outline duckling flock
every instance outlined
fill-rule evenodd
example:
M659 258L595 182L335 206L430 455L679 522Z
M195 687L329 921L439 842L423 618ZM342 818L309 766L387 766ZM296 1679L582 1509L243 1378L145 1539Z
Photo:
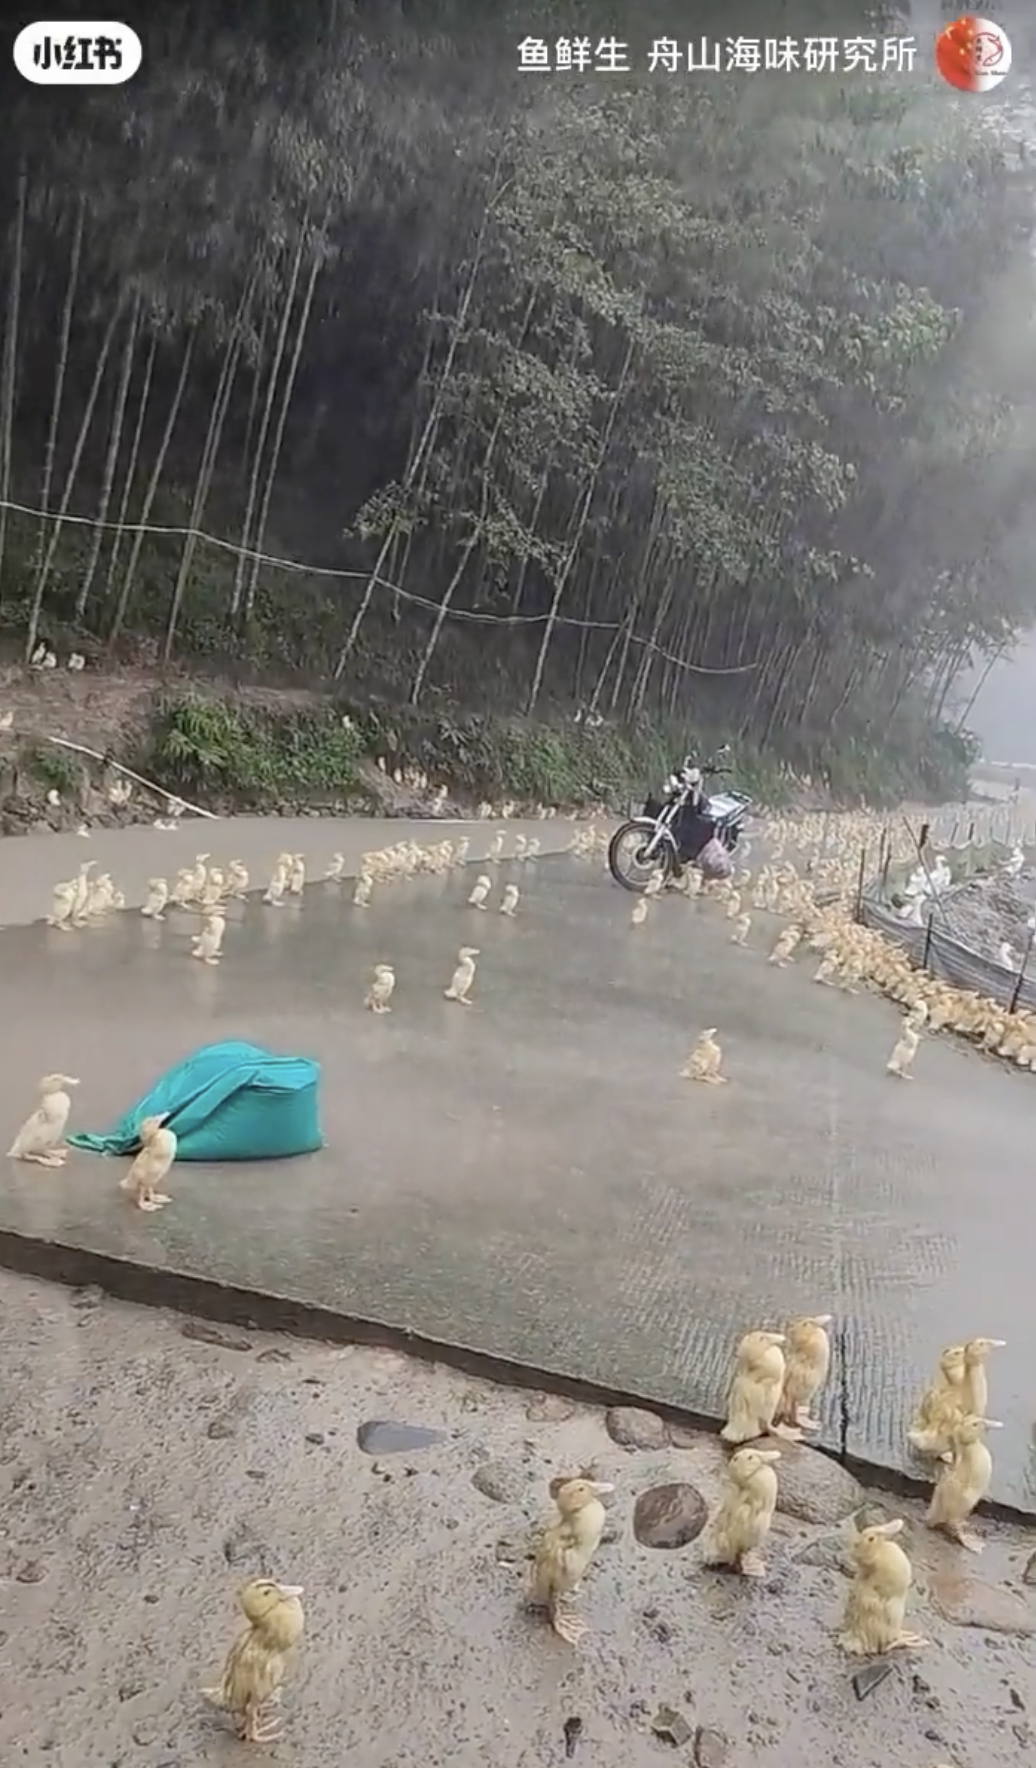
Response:
M709 1513L699 1544L703 1564L759 1580L768 1574L763 1552L778 1507L781 1452L774 1439L797 1441L820 1424L810 1411L832 1366L828 1314L788 1320L782 1331L753 1330L738 1344L721 1439L732 1449L718 1498ZM998 1425L987 1417L986 1358L1001 1341L976 1339L944 1350L933 1383L921 1401L909 1438L918 1452L935 1458L938 1471L926 1521L958 1544L978 1553L982 1544L965 1526L989 1487L993 1463L983 1436ZM248 1624L232 1644L220 1682L202 1692L209 1701L233 1717L242 1740L257 1743L276 1737L280 1722L275 1710L292 1651L303 1634L302 1588L262 1579L249 1582L238 1596ZM557 1638L575 1647L589 1630L577 1607L578 1590L602 1541L608 1516L603 1501L615 1488L585 1469L556 1476L548 1485L555 1516L538 1531L533 1557L529 1604L543 1610ZM927 1640L905 1624L914 1569L900 1538L905 1521L893 1519L846 1531L852 1576L836 1641L845 1654L868 1658L926 1646Z
M689 867L675 882L657 874L631 912L632 925L644 926L659 897L677 895L714 903L732 924L730 944L746 948L755 915L787 918L768 955L769 965L786 970L810 953L820 957L813 981L853 995L870 988L905 1008L897 1040L884 1065L889 1075L908 1081L924 1033L951 1032L1028 1072L1036 1071L1036 1012L1019 1005L1016 1009L918 970L907 950L883 933L854 919L861 848L881 833L893 861L908 859L915 850L911 829L889 830L879 818L861 813L833 819L819 813L776 819L768 826L769 858L754 874L746 869L729 879L710 882ZM728 1078L721 1072L722 1052L715 1027L702 1032L681 1071L682 1077L717 1086ZM799 855L795 863L783 856L790 847Z

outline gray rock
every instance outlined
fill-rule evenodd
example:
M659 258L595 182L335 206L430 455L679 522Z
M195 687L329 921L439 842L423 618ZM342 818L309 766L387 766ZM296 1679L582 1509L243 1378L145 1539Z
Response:
M780 1513L806 1523L824 1526L836 1525L861 1507L866 1495L859 1482L835 1461L818 1450L789 1441L771 1442L767 1446L780 1448L781 1460L776 1465L779 1486L777 1508Z
M1005 1588L965 1574L934 1574L930 1577L928 1594L933 1605L945 1620L956 1626L975 1628L989 1632L1028 1637L1036 1633L1036 1613L1026 1598Z
M605 1426L612 1440L624 1448L631 1449L660 1450L669 1446L669 1433L665 1424L657 1415L649 1411L630 1407L614 1407L607 1410L605 1417Z
M677 1549L686 1546L700 1535L707 1519L707 1505L700 1492L689 1483L675 1482L654 1486L639 1494L635 1503L633 1517L634 1538L643 1546L660 1549Z
M519 1463L499 1460L489 1460L478 1466L472 1476L471 1482L475 1489L492 1501L507 1504L524 1504L529 1494L530 1478L528 1470Z
M1022 1578L1024 1583L1031 1586L1036 1586L1036 1551L1030 1557L1022 1573Z
M577 1409L574 1403L558 1395L542 1394L533 1399L526 1408L526 1417L533 1422L551 1423L564 1421L572 1417Z

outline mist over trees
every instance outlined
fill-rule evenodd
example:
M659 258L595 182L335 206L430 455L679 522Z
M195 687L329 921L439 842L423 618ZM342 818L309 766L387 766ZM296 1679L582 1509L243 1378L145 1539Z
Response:
M419 707L488 707L543 715L580 706L608 719L724 736L844 785L884 774L937 787L955 778L968 747L957 731L959 684L1036 620L1029 509L1034 414L1032 172L1005 134L932 83L925 37L914 76L644 73L651 37L673 27L621 7L501 8L314 0L308 8L185 7L142 25L143 71L124 89L5 88L5 153L0 195L4 345L0 375L0 499L44 516L0 509L0 638L28 658L39 642L74 642L92 658L168 659L330 683ZM629 40L638 69L630 75L519 72L517 42L531 32ZM769 11L757 34L879 37L910 23L869 24L866 8L806 5ZM264 553L312 568L263 565Z

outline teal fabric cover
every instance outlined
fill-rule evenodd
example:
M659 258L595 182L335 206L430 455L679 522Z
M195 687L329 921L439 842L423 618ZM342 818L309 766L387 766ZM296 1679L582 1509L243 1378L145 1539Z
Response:
M231 1041L201 1047L167 1072L107 1133L76 1133L66 1138L72 1146L107 1155L129 1155L139 1148L138 1125L147 1116L168 1114L168 1125L178 1137L177 1157L179 1161L212 1163L282 1158L313 1152L323 1146L319 1112L320 1066L309 1059L273 1055L253 1044Z

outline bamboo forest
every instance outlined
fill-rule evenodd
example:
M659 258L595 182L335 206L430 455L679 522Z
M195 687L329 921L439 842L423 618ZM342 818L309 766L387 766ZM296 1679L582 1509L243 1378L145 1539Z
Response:
M1009 111L940 86L922 26L851 4L771 7L759 32L860 37L918 33L917 67L895 71L649 73L646 48L672 21L589 0L561 8L315 0L290 22L283 8L175 6L140 28L144 63L125 86L44 88L6 74L0 400L0 633L6 662L73 646L91 671L147 666L157 680L268 683L474 751L507 722L561 753L575 729L623 787L628 759L725 739L759 771L794 773L846 797L956 793L972 755L966 686L1036 622L1036 576L1030 566L1036 355L1032 346L1034 172ZM638 49L629 73L522 69L517 45L532 33L546 43L615 33ZM727 14L707 4L693 27L726 38ZM220 762L216 730L196 737L198 756Z

